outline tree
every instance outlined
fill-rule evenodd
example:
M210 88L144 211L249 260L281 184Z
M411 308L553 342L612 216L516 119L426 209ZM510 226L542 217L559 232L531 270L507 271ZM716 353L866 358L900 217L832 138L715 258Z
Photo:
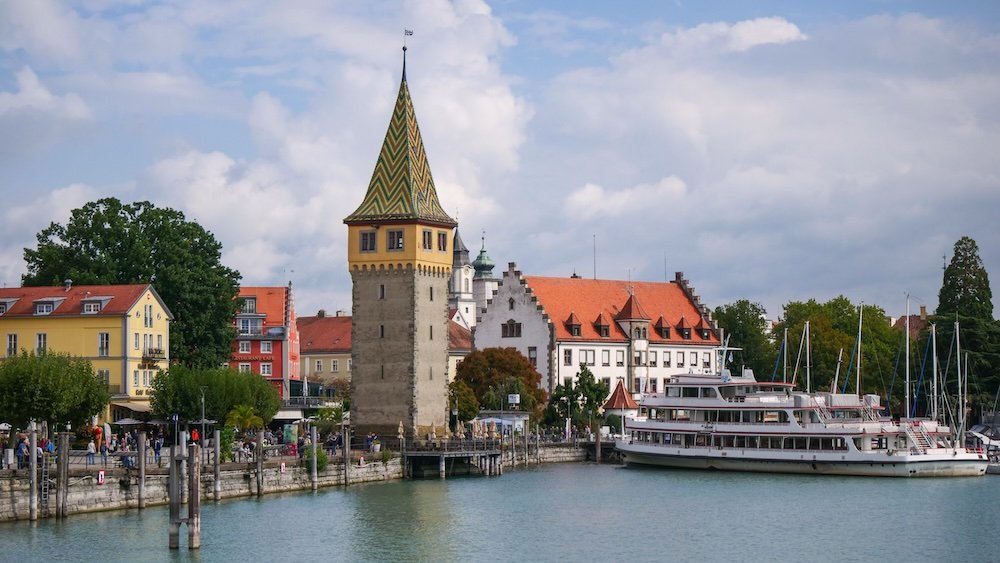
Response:
M264 423L262 418L258 416L256 410L250 405L243 404L237 405L225 416L225 426L229 428L238 428L245 436L248 431L262 427Z
M540 388L541 376L526 358L514 348L488 348L474 351L464 358L456 370L456 379L466 383L482 406L498 410L506 399L506 394L517 393L521 395L520 409L532 413L544 405L546 396L544 391Z
M729 338L729 346L739 349L737 354L742 364L752 369L758 375L772 372L777 353L774 343L768 336L770 330L765 310L762 305L744 299L715 309L714 315L720 327L724 329Z
M556 424L569 417L573 426L585 425L599 418L600 409L610 392L606 384L597 380L586 364L580 363L580 370L577 374L577 385L571 386L557 385L550 398L543 414L543 423L548 424Z
M231 368L197 369L177 364L157 376L152 383L151 404L154 415L167 420L172 414L177 414L182 421L200 420L202 411L201 400L203 391L205 400L205 416L210 419L224 420L237 405L249 406L266 423L272 419L280 406L280 398L274 386L256 374L241 373Z
M160 209L145 201L125 204L114 198L105 198L73 210L66 225L52 223L37 235L38 248L23 250L28 272L21 278L24 286L45 286L62 285L68 278L79 284L121 284L152 283L175 318L171 327L170 352L172 360L196 367L218 366L228 361L235 332L232 325L240 274L220 264L221 246L211 234L196 223L187 221L182 213L168 208Z
M580 363L580 370L577 375L577 381L576 390L578 399L577 403L580 407L581 414L590 418L599 419L599 412L610 392L607 384L597 381L594 375L589 369L586 364Z
M456 379L449 384L449 405L456 406L458 413L458 420L463 421L468 421L473 419L477 416L480 409L480 404L471 388L463 381Z
M959 335L963 356L968 358L970 398L974 411L981 412L992 408L1000 380L1000 324L993 316L992 294L987 273L980 258L977 242L968 237L962 237L954 244L954 254L943 275L943 282L939 294L939 302L935 317L939 342L954 343L956 321L959 328ZM955 390L957 378L950 377L950 389Z
M25 428L30 420L46 421L61 429L66 423L76 427L85 425L108 404L110 397L106 383L96 375L89 361L64 354L49 352L37 356L33 353L23 352L19 356L9 357L0 363L0 410L7 421L19 428Z

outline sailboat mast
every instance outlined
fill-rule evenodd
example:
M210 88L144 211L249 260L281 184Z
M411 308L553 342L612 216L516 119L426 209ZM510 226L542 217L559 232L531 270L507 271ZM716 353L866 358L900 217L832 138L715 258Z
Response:
M938 363L936 351L936 325L931 323L932 354L933 384L932 397L933 401L932 408L932 419L936 422L938 419L938 404L939 400L938 393Z
M905 411L907 420L911 417L910 390L910 368L909 364L910 358L910 352L909 348L910 342L910 319L909 294L907 294L906 299L905 337Z
M959 419L958 438L960 441L964 433L965 419L965 395L963 387L963 383L959 327L959 323L957 320L954 324L956 347L956 365L958 377L958 386L959 398L958 402L960 408Z
M811 394L811 337L809 321L806 321L805 327L806 331L806 392Z
M782 382L787 384L788 363L788 331L787 326L784 330L783 343L784 341L783 348L784 352L783 359L783 378Z
M862 333L863 307L863 302L859 306L858 342L857 366L856 383L856 391L859 396L861 395L861 389L860 385L861 373L862 343L861 335Z

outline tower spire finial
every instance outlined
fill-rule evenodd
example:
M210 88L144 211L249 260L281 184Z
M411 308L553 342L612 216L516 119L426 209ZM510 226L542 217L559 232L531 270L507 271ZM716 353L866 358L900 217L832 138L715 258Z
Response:
M408 29L404 29L404 37L402 50L403 52L403 77L405 80L406 72L406 53L407 49L406 42L406 37L413 35L413 31Z

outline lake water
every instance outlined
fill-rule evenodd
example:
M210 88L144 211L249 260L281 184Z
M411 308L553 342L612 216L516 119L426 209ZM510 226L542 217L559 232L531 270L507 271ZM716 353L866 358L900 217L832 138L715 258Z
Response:
M181 550L167 550L167 507L73 516L61 523L54 520L0 524L0 561L22 561L650 561L997 561L1000 557L995 529L1000 519L1000 477L945 479L850 478L627 468L612 465L556 464L509 472L494 478L477 477L395 482L212 503L203 501L201 550L186 550L186 527L181 527Z

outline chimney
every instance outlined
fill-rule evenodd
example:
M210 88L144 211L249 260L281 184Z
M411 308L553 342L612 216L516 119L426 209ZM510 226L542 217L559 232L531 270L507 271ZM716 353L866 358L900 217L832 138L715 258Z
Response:
M927 318L927 314L926 305L921 305L920 308L920 319L922 320L926 320Z
M65 292L69 292L71 290L72 286L72 280L68 278L64 280L64 290Z
M319 311L318 309L317 316L318 318L322 318L326 317L326 313L325 309L320 309Z
M338 317L343 317L347 316L346 313L346 311L342 310L337 310L335 314Z

